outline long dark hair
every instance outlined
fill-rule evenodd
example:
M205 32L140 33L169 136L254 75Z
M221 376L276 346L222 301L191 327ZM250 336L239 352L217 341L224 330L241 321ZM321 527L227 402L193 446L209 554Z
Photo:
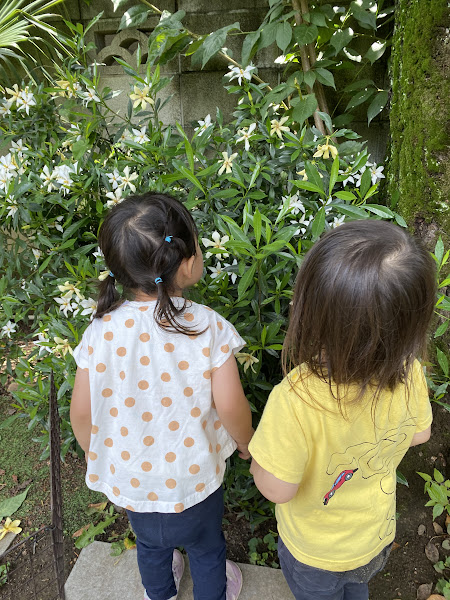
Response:
M191 258L197 251L197 230L191 215L181 202L166 194L148 193L140 196L131 196L111 209L100 228L98 242L106 263L112 274L100 283L96 319L118 307L125 300L118 293L115 283L121 284L125 292L140 290L147 294L158 297L155 312L155 320L164 328L189 335L199 334L177 320L187 306L178 307L172 302L171 295L175 289L175 277L182 260Z
M346 223L324 235L307 254L298 273L288 330L282 354L283 369L285 376L294 366L307 365L307 370L329 384L330 388L335 384L337 403L342 414L342 402L349 384L356 384L359 391L353 401L359 401L370 386L373 393L372 412L382 390L393 390L398 383L408 381L410 369L415 358L426 353L427 333L435 303L436 286L435 265L430 255L415 238L399 227L388 222L369 220Z

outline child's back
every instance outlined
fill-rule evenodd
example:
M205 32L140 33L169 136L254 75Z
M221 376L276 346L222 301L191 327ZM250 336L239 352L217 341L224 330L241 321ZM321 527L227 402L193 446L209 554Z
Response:
M396 467L409 447L415 432L427 429L431 423L432 418L426 385L420 364L416 361L413 368L414 381L407 406L406 386L401 384L393 391L382 392L377 403L374 424L371 412L372 396L370 392L357 404L342 402L347 418L343 418L327 383L308 373L306 367L289 374L291 383L286 379L274 389L259 426L251 450L259 464L283 481L301 484L299 491L289 502L276 505L276 511L279 533L285 544L298 560L314 567L331 571L349 571L366 564L395 538L395 512ZM349 390L349 398L359 391L356 387ZM255 446L259 439L263 440L262 446Z
M180 318L195 331L204 331L199 337L166 332L154 319L155 301L127 301L115 310L92 322L75 354L78 366L96 374L89 379L91 398L103 400L91 402L92 422L87 478L90 487L104 493L117 504L139 512L180 512L202 501L222 484L225 460L236 448L235 442L223 426L211 401L211 374L229 358L233 351L242 347L243 341L229 324L210 308L191 302ZM173 298L173 303L183 306L184 298Z

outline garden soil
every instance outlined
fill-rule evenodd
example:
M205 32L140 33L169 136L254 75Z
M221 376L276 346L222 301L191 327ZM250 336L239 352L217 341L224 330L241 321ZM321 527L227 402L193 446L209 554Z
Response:
M409 450L399 469L408 481L409 487L399 484L397 492L397 508L398 512L397 533L393 551L385 570L374 578L370 584L370 600L416 600L419 586L429 583L431 590L439 577L425 553L425 546L431 541L438 548L441 558L446 557L441 545L446 537L432 521L432 510L423 506L428 499L424 494L424 481L417 475L417 471L433 474L433 468L438 468L446 477L450 476L447 464L450 459L450 414L435 404L432 437L428 443ZM25 535L50 521L49 501L48 464L39 460L39 448L31 441L32 433L28 432L25 421L15 420L15 436L28 435L28 441L22 439L23 458L13 467L7 456L12 452L6 430L0 431L0 500L20 492L25 484L31 486L28 499L15 517L21 519ZM69 454L62 467L63 493L65 508L65 555L66 577L75 563L80 551L75 548L72 536L75 529L87 524L93 518L86 515L87 504L101 501L102 495L90 493L84 484L84 461ZM276 530L275 521L271 519L261 524L252 532L248 523L236 514L228 512L225 516L227 523L224 527L229 559L245 563L250 561L248 543L251 538L263 538L265 534ZM99 540L105 541L127 530L128 524L125 516L121 516ZM0 400L0 424L11 414L11 397L3 396ZM437 524L445 529L444 516L437 518ZM273 564L274 558L270 553L265 564ZM263 554L265 550L263 544L258 544L258 553ZM39 495L33 495L33 486L39 487ZM426 600L428 595L418 595Z

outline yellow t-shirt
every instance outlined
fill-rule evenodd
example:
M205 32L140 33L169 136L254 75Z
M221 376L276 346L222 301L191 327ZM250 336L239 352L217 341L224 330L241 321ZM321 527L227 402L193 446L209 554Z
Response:
M292 371L289 376L294 386L293 391L287 377L274 388L269 398L260 423L249 447L251 454L262 467L282 481L300 484L297 494L291 501L276 506L279 534L292 555L302 563L321 569L340 572L354 569L366 564L395 538L395 512L396 468L409 447L414 434L428 428L432 421L432 413L423 372L419 362L414 361L408 405L405 384L398 385L395 390L381 393L373 423L369 393L359 404L345 404L348 420L343 419L327 384L308 372L305 367ZM314 406L314 398L325 408Z

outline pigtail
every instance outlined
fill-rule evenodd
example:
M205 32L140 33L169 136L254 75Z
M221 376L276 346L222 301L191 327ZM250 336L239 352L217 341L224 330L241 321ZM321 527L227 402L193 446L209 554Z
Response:
M109 275L102 281L100 281L98 285L99 293L95 318L102 318L105 314L118 307L122 302L121 298L115 287L115 276Z

